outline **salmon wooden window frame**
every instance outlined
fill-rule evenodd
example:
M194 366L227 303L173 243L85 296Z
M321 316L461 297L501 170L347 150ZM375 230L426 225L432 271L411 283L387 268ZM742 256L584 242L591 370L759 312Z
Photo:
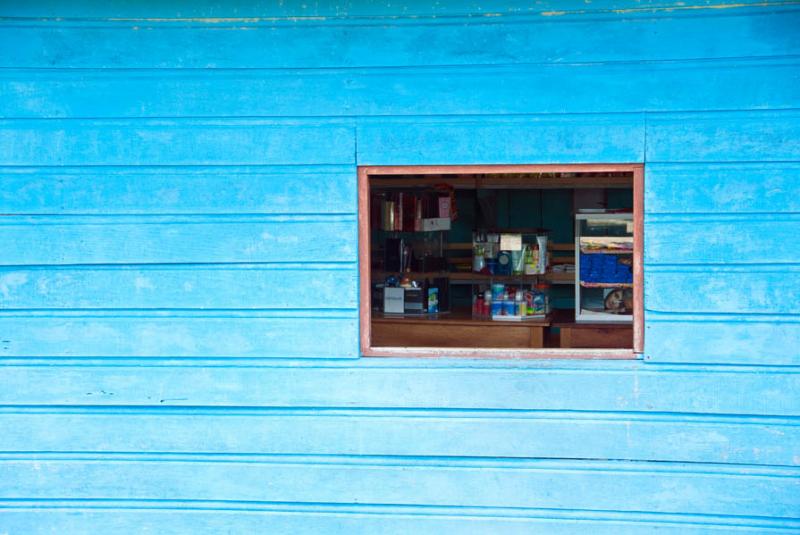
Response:
M643 252L644 246L643 212L644 208L644 166L640 164L552 164L532 165L515 165L374 166L358 166L358 233L359 255L359 307L361 356L369 357L439 357L561 359L637 359L643 351L644 339ZM633 177L633 212L634 232L633 271L634 290L633 317L633 349L582 349L536 348L526 349L488 348L386 347L372 347L371 281L370 198L370 176L406 175L560 173L570 172L631 172Z

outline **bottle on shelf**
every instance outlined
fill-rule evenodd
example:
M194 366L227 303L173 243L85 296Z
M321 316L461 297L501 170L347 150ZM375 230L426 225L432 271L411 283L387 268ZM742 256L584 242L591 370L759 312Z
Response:
M536 312L539 313L548 314L551 312L550 293L550 284L545 282L540 282L535 285L535 290L541 297L541 312Z
M521 288L517 290L515 298L516 315L523 316L527 316L527 306L524 300L524 296Z

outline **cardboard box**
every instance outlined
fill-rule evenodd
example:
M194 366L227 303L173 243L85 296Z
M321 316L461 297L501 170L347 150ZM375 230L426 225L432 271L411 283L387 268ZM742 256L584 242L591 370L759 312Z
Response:
M384 303L383 312L389 314L403 314L405 311L405 288L384 288Z
M404 313L409 314L422 314L426 312L426 291L422 288L406 288L404 296Z

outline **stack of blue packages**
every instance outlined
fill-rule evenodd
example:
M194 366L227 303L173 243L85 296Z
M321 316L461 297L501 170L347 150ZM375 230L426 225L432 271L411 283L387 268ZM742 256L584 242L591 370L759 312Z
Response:
M633 277L631 267L621 263L619 255L602 253L592 254L587 254L581 253L580 258L580 280L584 282L601 283L632 283Z

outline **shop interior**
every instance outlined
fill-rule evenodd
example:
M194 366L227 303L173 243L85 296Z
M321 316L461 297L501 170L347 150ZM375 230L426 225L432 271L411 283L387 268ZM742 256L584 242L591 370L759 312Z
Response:
M556 172L453 175L373 175L369 176L370 230L371 347L486 348L556 348L631 349L633 345L633 177L631 172Z

